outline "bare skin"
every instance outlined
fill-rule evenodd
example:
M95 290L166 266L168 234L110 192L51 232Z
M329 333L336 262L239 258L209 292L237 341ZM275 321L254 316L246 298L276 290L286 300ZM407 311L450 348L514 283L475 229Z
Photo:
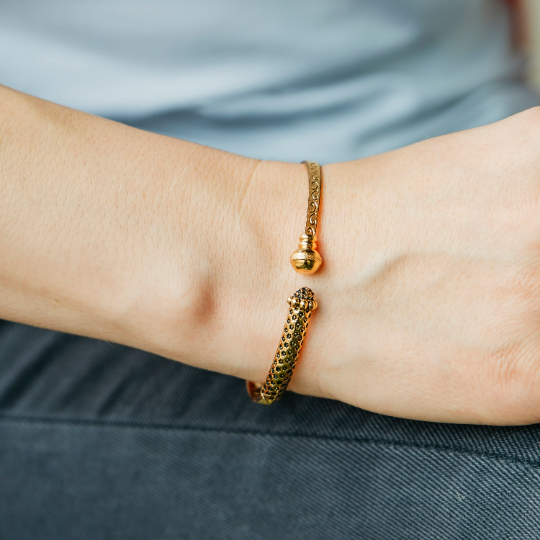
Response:
M438 138L367 159L323 166L324 194L318 237L324 264L315 276L296 275L287 262L305 222L307 174L303 164L262 162L138 130L52 104L0 87L0 318L126 344L200 367L254 380L265 380L287 310L286 297L302 286L312 287L320 304L289 389L297 392L331 398L384 414L434 421L500 424L524 424L540 421L540 111L535 109L485 127Z

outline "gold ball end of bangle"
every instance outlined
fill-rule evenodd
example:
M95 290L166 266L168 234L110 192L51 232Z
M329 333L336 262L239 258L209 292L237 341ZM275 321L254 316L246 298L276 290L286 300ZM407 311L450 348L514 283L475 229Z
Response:
M319 268L322 263L322 258L316 250L316 235L307 235L303 234L300 238L299 248L291 255L290 260L291 264L296 272L303 274L314 274Z

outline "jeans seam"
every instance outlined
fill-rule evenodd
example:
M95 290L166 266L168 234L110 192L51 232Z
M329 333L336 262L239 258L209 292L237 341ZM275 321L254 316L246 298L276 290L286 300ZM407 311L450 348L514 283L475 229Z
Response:
M328 436L323 434L284 432L266 432L253 429L234 429L200 426L186 426L170 424L151 424L109 420L91 420L77 419L41 418L0 414L0 421L43 424L57 424L84 427L126 428L171 431L213 432L218 433L283 438L296 438L348 443L358 443L370 445L400 447L434 451L442 453L455 453L486 458L497 461L503 461L508 463L526 465L533 468L540 468L540 460L529 459L502 452L480 450L466 447L433 443L417 443L396 439L390 439L371 437Z

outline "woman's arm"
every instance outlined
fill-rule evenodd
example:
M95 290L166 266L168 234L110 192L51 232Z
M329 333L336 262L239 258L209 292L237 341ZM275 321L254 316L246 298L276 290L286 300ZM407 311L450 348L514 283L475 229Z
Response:
M0 318L127 344L211 369L243 375L253 371L253 359L246 365L236 357L243 341L249 341L254 324L267 324L268 309L277 307L296 285L294 273L280 260L300 234L307 187L304 166L260 162L172 138L160 136L66 108L0 86L0 231ZM259 365L264 369L268 362L267 356Z
M303 228L308 177L304 165L256 161L197 145L144 132L0 88L0 317L30 324L127 344L201 367L260 381L264 380L280 334L288 296L301 286L311 286L321 303L290 387L294 391L338 399L381 413L430 420L503 424L535 422L540 418L540 146L537 142L540 114L535 109L490 126L427 141L397 151L354 162L323 166L325 180L319 230L319 247L325 263L314 277L295 274L287 261Z

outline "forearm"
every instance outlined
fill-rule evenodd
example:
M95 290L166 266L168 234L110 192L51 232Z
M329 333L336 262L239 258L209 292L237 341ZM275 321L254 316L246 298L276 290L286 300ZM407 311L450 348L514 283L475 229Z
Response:
M261 382L267 374L287 309L286 298L303 285L313 288L320 303L289 388L293 391L338 399L376 412L426 420L507 424L534 422L540 418L540 343L538 324L540 280L538 271L539 205L537 133L540 115L533 110L490 126L426 141L397 151L349 163L325 165L318 248L325 263L313 277L296 274L287 262L305 223L307 176L304 165L257 161L123 126L1 89L0 158L0 317L127 344L197 366Z
M200 366L248 376L253 365L242 368L238 355L240 343L227 344L230 336L251 341L254 327L264 323L266 304L274 305L292 292L283 278L283 250L291 250L301 226L306 187L303 166L260 162L194 144L137 130L1 88L0 145L1 178L0 191L0 312L2 318L128 344Z

